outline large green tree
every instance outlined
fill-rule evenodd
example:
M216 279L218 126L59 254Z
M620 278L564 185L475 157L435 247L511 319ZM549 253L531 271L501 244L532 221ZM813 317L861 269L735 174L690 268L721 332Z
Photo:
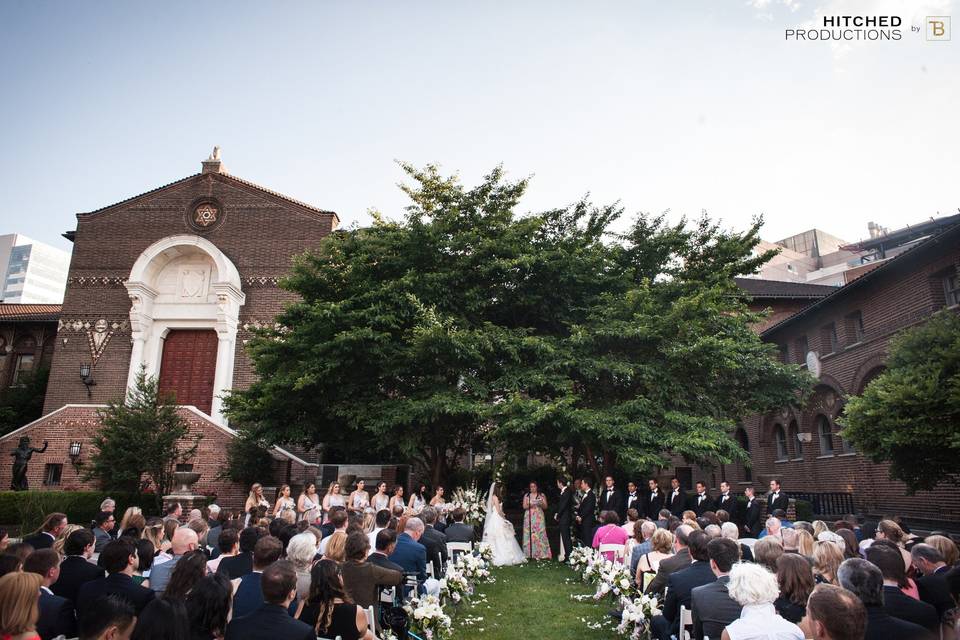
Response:
M639 216L622 235L611 231L622 212L618 207L595 207L586 202L525 217L515 213L527 181L508 182L497 168L472 189L430 167L403 166L414 184L403 187L412 202L399 223L377 215L371 227L333 233L315 251L300 257L283 285L301 298L278 317L279 329L267 329L248 345L260 380L227 400L229 416L271 442L324 443L343 454L379 452L382 459L419 460L438 483L467 447L486 441L517 451L566 452L572 447L584 454L597 473L617 465L637 470L664 462L670 453L701 461L728 461L743 454L729 435L737 417L789 403L808 382L797 368L780 364L749 327L754 320L732 278L755 270L770 254L755 255L757 226L744 233L725 232L710 222L667 224L663 217Z
M12 385L0 391L0 435L5 434L41 417L43 405L49 374L49 369L45 367L34 371L21 374L17 384Z
M941 483L960 484L960 317L955 312L947 310L934 315L923 325L904 331L892 340L886 370L869 383L861 395L849 399L844 411L842 436L874 461L890 463L890 477L904 482L910 492L933 488Z

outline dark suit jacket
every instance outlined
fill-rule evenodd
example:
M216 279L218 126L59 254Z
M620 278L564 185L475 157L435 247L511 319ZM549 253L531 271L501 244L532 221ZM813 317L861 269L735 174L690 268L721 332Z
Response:
M556 507L556 512L557 520L562 526L565 522L568 527L572 521L573 489L567 486L558 497Z
M434 576L439 579L442 574L447 561L447 551L446 547L447 539L446 535L438 531L432 525L426 525L422 536L419 541L427 549L428 561L433 562Z
M38 621L36 630L42 640L49 640L61 634L68 638L76 637L76 620L73 602L65 598L48 593L41 588L39 603L40 616Z
M713 582L694 588L692 592L692 599L693 631L695 640L702 640L704 636L719 639L725 627L732 622L740 617L742 606L731 598L728 593L729 576L720 576Z
M644 496L639 490L632 495L628 492L624 493L624 512L625 512L632 508L637 510L641 518L643 518L646 512Z
M757 538L763 526L761 520L762 508L759 500L755 498L752 503L748 502L748 506L745 508L744 519L744 525L749 532L751 537Z
M396 546L393 553L389 556L389 560L399 565L403 568L404 573L412 574L416 574L419 583L423 583L426 579L426 569L427 553L426 549L423 545L416 541L406 533L401 533L397 538Z
M667 507L674 516L681 517L684 510L686 510L686 494L681 488L675 496L673 491L668 492L666 496L666 503Z
M789 499L786 493L780 490L777 500L773 500L772 493L767 495L767 513L770 517L776 509L782 509L785 513L788 509L789 505Z
M596 512L597 498L595 493L592 490L583 497L577 509L577 514L581 519L580 525L582 541L588 546L592 545L593 533L596 527Z
M403 572L403 567L391 561L388 557L381 553L375 551L368 557L367 561L382 568Z
M88 561L83 556L67 556L60 565L60 574L58 580L51 586L51 590L56 595L66 598L72 602L76 602L79 589L83 584L105 576L105 571L100 567Z
M705 493L701 502L699 494L693 495L690 499L690 509L694 511L698 517L707 511L714 511L714 502L707 492Z
M731 493L725 498L722 494L718 496L714 502L715 510L726 510L730 516L730 521L736 523L740 523L739 508L739 503L736 496Z
M687 568L692 562L688 548L684 548L671 557L665 559L660 562L657 574L648 586L645 592L649 594L661 593L667 585L668 578L671 573Z
M379 586L399 586L404 580L402 571L388 570L370 562L359 562L347 560L341 566L341 572L344 588L353 603L363 608L369 607L379 602Z
M444 534L447 538L447 542L464 542L473 543L476 537L476 533L473 526L462 523L458 523L454 522L446 527Z
M941 620L945 612L954 607L954 604L946 578L947 571L945 567L944 569L932 575L919 577L915 580L918 587L920 599L925 602L930 604L936 608Z
M225 634L225 640L316 640L317 636L314 628L307 624L291 617L282 606L263 603L261 607L248 615L240 617L234 617L227 626Z
M265 604L262 591L261 582L262 574L258 572L253 572L243 576L234 596L233 603L233 616L236 618L246 616L253 613L259 609ZM295 615L298 604L295 599L291 604L288 613L289 617Z
M641 513L641 517L644 515L655 521L659 519L659 511L663 509L664 499L664 493L658 489L655 497L649 489L642 493L644 497L645 508L645 512Z
M94 550L96 553L100 553L106 545L113 540L110 534L98 527L94 527L92 531L95 537L95 545Z
M671 622L671 628L674 634L679 636L680 606L691 609L692 595L693 589L716 581L716 576L710 568L709 562L694 562L685 569L671 573L668 578L668 588L663 611L664 617Z
M864 640L934 640L934 635L929 631L918 625L890 616L880 605L866 606L867 616L867 625Z
M42 531L23 538L22 542L30 545L35 550L46 549L51 548L55 538L45 532Z
M154 599L155 593L152 589L146 588L136 584L130 576L122 573L116 573L84 584L80 587L76 603L76 608L78 617L82 615L86 607L94 600L102 596L113 595L123 598L130 602L139 616L145 606Z
M883 586L884 610L893 617L913 623L932 631L937 630L940 618L936 609L933 605L913 598L905 594L896 586Z
M624 519L625 507L625 502L624 493L615 488L608 498L606 486L599 491L599 508L600 512L608 510L616 512L619 516L621 521Z
M252 553L246 552L242 552L235 556L222 558L218 566L217 573L225 575L231 579L240 578L252 572L253 568L253 558Z

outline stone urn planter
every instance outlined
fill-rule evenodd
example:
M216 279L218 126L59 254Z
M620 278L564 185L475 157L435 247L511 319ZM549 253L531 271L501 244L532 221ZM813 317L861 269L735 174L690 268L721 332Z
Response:
M182 472L178 471L173 474L175 483L178 485L174 490L174 494L191 496L194 495L192 487L199 479L201 474L196 472Z

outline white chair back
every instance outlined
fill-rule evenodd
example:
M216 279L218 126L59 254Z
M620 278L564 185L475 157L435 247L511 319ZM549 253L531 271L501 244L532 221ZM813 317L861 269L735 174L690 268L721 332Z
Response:
M692 612L682 605L680 607L680 633L679 640L691 640L692 637L687 627L692 627L693 623Z
M614 553L614 561L623 561L625 552L625 544L602 544L598 547L601 554L610 552Z
M374 612L374 607L371 605L364 610L366 615L368 630L369 628L374 635L376 634L376 620Z
M426 563L426 571L428 578L435 578L436 576L435 575L434 568L432 560Z
M742 544L743 544L752 549L758 539L754 538L741 538L737 541Z
M446 545L448 556L451 560L455 559L457 553L472 553L473 547L472 543L468 542L448 542Z

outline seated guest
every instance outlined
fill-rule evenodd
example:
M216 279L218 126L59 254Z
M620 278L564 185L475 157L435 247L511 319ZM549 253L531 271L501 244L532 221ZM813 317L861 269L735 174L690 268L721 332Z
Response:
M710 540L706 547L711 570L716 577L716 581L694 588L691 597L693 624L693 637L697 640L702 640L705 636L709 638L719 638L725 627L740 617L742 606L728 595L729 571L740 558L739 545L734 541L722 538Z
M739 542L739 529L738 525L732 522L724 522L721 526L721 535L723 538L731 540L737 543L740 550L740 558L744 561L753 561L753 556L752 549L748 546Z
M168 598L183 599L202 578L206 576L207 570L206 566L207 558L203 551L199 549L195 549L186 553L176 564L164 592Z
M184 640L191 637L191 632L185 606L181 599L161 597L155 599L148 604L138 616L130 640Z
M135 583L141 586L149 587L149 576L154 560L155 548L152 541L142 538L135 541L135 546L137 550L138 560L138 564L133 577Z
M652 551L652 537L657 529L656 524L648 519L634 523L634 544L629 558L630 564L631 575L637 577L637 569L641 558Z
M321 555L327 556L326 548L330 541L330 537L336 532L345 532L348 525L348 515L345 509L341 509L332 512L329 517L330 523L334 528L328 533L324 532L324 537L320 544L319 551Z
M292 563L297 573L297 602L305 600L309 592L310 578L310 571L314 563L317 550L316 538L311 533L305 532L296 535L290 540L287 546L286 559Z
M911 554L904 547L904 542L906 538L906 534L900 525L894 520L885 519L878 523L875 535L875 540L888 540L899 547L902 555L904 559L905 567L909 568L912 562Z
M671 573L685 568L691 564L691 558L687 544L690 533L694 530L688 525L680 525L675 530L671 540L674 551L673 557L662 558L659 562L655 577L647 584L645 592L649 594L662 594L667 585L668 578ZM644 559L638 566L638 571L644 571ZM657 543L654 538L653 545L656 551Z
M817 541L814 546L813 556L815 581L819 583L838 584L836 576L836 572L843 560L843 552L837 544L829 541Z
M814 540L812 534L805 530L797 528L797 553L811 559L812 557L814 545Z
M867 626L865 640L889 640L893 638L900 640L924 640L933 638L929 631L918 625L891 616L884 610L883 589L883 577L879 568L862 558L852 558L844 561L836 572L840 585L858 597L867 610Z
M656 522L658 528L662 528L665 529L669 527L670 521L673 516L671 512L667 509L661 509L658 515L658 518Z
M853 530L846 528L838 528L836 532L839 535L843 542L843 550L844 558L860 557L859 543Z
M39 617L38 594L41 584L41 577L35 573L13 572L0 577L0 636L5 640L38 640L37 627Z
M239 551L239 532L233 527L218 527L217 545L219 553L207 562L208 572L213 573L218 572L219 564L226 558L232 558L238 555Z
M397 534L393 529L385 528L378 533L376 541L376 549L368 556L368 561L382 568L403 572L403 568L389 559L396 546Z
M232 588L228 579L223 575L211 574L200 580L188 594L185 601L188 620L193 640L218 640L223 638L231 612L231 594Z
M400 586L404 580L402 572L386 569L367 561L369 550L369 542L365 533L358 531L348 534L345 550L346 559L341 566L341 573L342 583L345 591L353 603L365 609L375 604L379 610L379 601L380 587Z
M426 548L418 542L422 535L425 526L419 518L412 517L407 519L404 528L404 532L398 536L393 553L389 556L389 560L401 566L405 574L415 575L419 586L418 591L422 592L435 591L440 587L435 579L428 587L426 569Z
M621 526L626 534L628 539L634 538L635 532L635 526L640 520L640 516L637 509L628 509L626 512L626 521Z
M95 537L95 553L100 553L107 544L113 539L111 534L116 524L115 517L112 512L102 511L97 514L94 521L95 525L92 531Z
M804 640L804 633L797 625L781 617L776 611L774 603L779 593L776 577L764 567L758 564L738 563L731 569L728 590L729 596L742 606L740 617L728 625L720 636L722 640L759 640L769 638L780 640Z
M349 519L349 517L345 507L337 505L331 507L328 513L326 522L323 523L320 528L323 538L328 538L336 529L345 530Z
M690 566L670 574L668 578L667 592L662 615L653 617L651 621L653 635L661 640L670 640L671 636L680 636L680 607L691 609L692 592L694 588L716 581L716 577L710 566L707 550L709 539L707 535L701 531L695 531L689 534L688 549L692 560Z
M376 537L379 532L387 527L390 520L390 513L387 509L382 509L375 514L374 519L374 527L368 534L371 548L375 548L376 544Z
M315 640L316 636L328 638L338 637L344 640L375 640L375 636L368 628L366 615L363 609L352 603L344 589L338 566L334 561L320 560L311 571L312 577L309 597L299 616L299 620L310 625L310 632L315 637L304 640ZM227 640L234 640L228 633Z
M135 610L129 602L117 596L109 596L96 599L78 620L78 634L79 640L129 640L132 633L136 619Z
M594 534L592 542L592 548L597 549L604 544L614 544L625 545L627 539L627 535L619 525L619 516L615 511L609 510L600 512L600 519L602 526L598 527ZM605 552L605 558L609 561L614 561L614 552Z
M252 572L242 577L234 595L233 604L233 617L238 618L251 614L261 607L264 601L264 594L262 590L262 575L265 570L280 559L283 549L282 544L279 539L273 536L265 536L257 541L254 551L253 568ZM288 562L294 574L294 591L296 587L296 576L292 564ZM296 610L296 602L291 609L291 616Z
M935 606L906 595L901 589L901 585L906 585L907 579L899 549L882 544L875 544L866 549L866 559L880 569L883 579L883 608L891 616L914 623L931 631L936 631L939 625L940 619Z
M24 537L22 542L28 544L35 550L51 548L54 542L62 531L68 524L68 519L65 513L51 513L45 519L39 530L35 533Z
M773 516L771 516L766 520L764 529L757 538L762 539L765 537L770 536L779 537L782 526L781 520Z
M195 531L187 527L180 527L175 531L171 540L171 560L153 567L150 576L150 588L159 593L163 593L175 568L182 557L189 552L197 549L199 545L198 535Z
M646 590L658 574L661 562L673 556L675 541L675 535L666 529L657 528L652 535L650 541L651 550L637 557L637 566L633 573L637 585ZM684 545L683 552L686 562L683 566L689 565L689 553Z
M938 550L944 558L947 569L957 565L960 560L960 550L952 539L943 534L933 534L924 539L924 542L932 546Z
M446 546L448 539L445 534L435 529L438 515L435 507L423 507L419 515L424 524L424 532L419 542L426 547L429 561L433 562L434 577L439 578L442 574L448 558L448 554Z
M794 529L784 529L786 528L780 530L782 544L784 553L798 553L798 534L799 532Z
M40 616L36 630L42 640L49 640L60 635L70 638L74 637L76 632L76 623L73 603L66 598L53 594L49 587L59 579L60 555L52 549L48 548L35 551L23 561L23 572L38 574L41 578L39 604Z
M76 608L79 616L83 615L87 607L97 598L109 595L115 595L129 601L133 606L138 615L155 596L155 591L136 584L132 578L139 562L134 543L127 538L120 538L107 544L100 556L100 562L109 574L105 577L86 582L80 586L76 602Z
M324 551L323 557L339 563L345 559L345 547L347 536L346 531L338 530L328 537L321 541L321 544L326 543Z
M765 567L772 573L776 572L778 558L783 555L783 549L780 537L772 537L763 538L755 543L752 550L755 562Z
M446 527L444 533L447 537L447 542L465 542L474 543L476 540L476 533L475 528L471 525L465 524L465 510L461 507L456 507L451 514L453 522ZM378 527L379 525L379 514L378 512Z
M51 587L51 591L56 595L66 598L72 602L76 602L79 589L84 583L104 577L105 573L104 569L88 561L93 555L95 540L93 533L87 529L80 529L71 533L66 539L64 545L65 556L60 565L60 575L58 579Z
M782 555L777 561L777 580L781 595L773 602L777 613L787 620L796 624L800 623L805 614L807 601L815 586L811 563L806 557L793 553Z
M262 535L262 530L257 527L247 527L240 532L238 542L239 552L236 556L223 558L218 566L217 572L225 575L232 580L248 574L253 571L253 552L256 544Z
M863 605L855 595L845 589L834 585L820 584L815 587L806 605L806 615L801 626L810 640L863 640L866 628L866 611Z
M936 548L925 543L919 543L912 546L910 552L913 566L922 575L916 579L920 599L934 606L942 620L945 613L954 607L951 591L946 579L948 571L944 558Z

